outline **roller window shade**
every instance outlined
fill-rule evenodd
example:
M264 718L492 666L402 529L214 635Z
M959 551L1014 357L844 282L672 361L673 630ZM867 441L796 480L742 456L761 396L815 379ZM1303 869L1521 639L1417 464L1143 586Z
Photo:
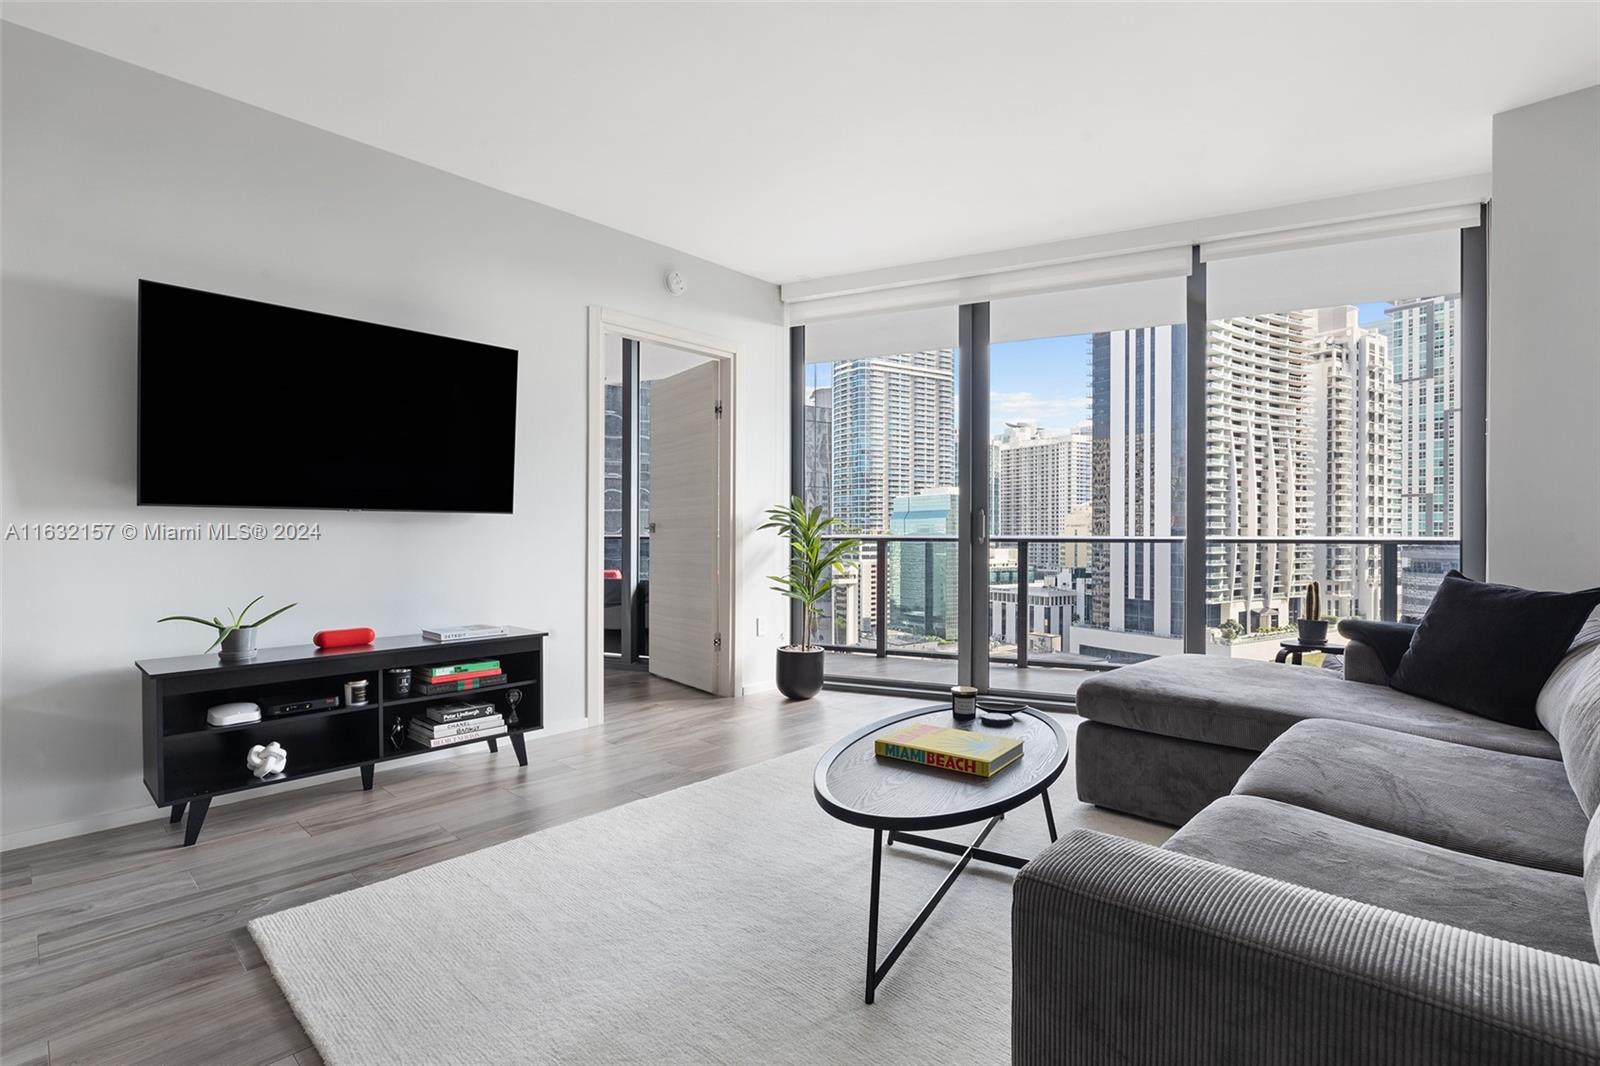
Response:
M954 307L967 303L994 301L1003 298L1187 276L1190 264L1190 248L1178 247L1092 258L961 277L934 278L914 284L836 294L789 304L790 323L806 325L854 316Z
M991 304L991 342L997 344L1027 340L1178 323L1185 319L1187 277L1179 276L1115 285L1107 285L994 300Z
M1462 224L1477 222L1475 205L1470 215L1463 211L1434 214L1434 226L1396 227L1397 233L1340 240L1372 231L1329 227L1220 242L1201 246L1207 272L1207 315L1213 319L1331 306L1453 294L1460 290L1460 231Z
M928 350L951 349L958 347L959 313L955 306L940 307L842 318L806 324L805 356L807 364Z

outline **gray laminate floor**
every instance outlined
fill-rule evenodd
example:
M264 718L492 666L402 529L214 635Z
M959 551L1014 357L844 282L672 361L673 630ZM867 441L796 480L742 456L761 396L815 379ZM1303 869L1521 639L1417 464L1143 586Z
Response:
M641 673L608 674L607 719L601 727L529 742L530 767L520 769L508 747L426 765L379 769L373 792L362 792L356 772L307 789L212 808L198 846L181 849L181 831L153 807L146 823L0 854L0 1066L109 1062L269 1064L305 1066L319 1061L244 928L251 918L387 877L836 737L900 704L875 696L830 692L811 702L787 705L774 693L721 701Z

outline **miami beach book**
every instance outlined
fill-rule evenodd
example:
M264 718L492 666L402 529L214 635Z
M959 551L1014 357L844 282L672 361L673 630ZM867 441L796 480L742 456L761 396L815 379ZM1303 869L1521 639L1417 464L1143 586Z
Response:
M879 756L986 778L991 777L1019 759L1024 751L1021 739L944 727L929 723L917 723L887 732L875 738L875 754Z

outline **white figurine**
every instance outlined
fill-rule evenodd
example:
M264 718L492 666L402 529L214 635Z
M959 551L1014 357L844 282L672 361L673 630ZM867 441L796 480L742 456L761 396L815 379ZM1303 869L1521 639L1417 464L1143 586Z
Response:
M263 778L283 771L287 761L287 754L277 741L264 746L258 745L251 748L247 755L247 765L256 778Z

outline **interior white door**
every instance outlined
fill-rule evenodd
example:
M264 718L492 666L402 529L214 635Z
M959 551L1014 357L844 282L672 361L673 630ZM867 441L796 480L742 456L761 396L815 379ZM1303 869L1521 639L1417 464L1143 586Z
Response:
M649 672L709 692L715 692L722 644L718 631L719 547L721 503L719 498L720 370L717 360L710 361L649 383L650 451L649 572Z

